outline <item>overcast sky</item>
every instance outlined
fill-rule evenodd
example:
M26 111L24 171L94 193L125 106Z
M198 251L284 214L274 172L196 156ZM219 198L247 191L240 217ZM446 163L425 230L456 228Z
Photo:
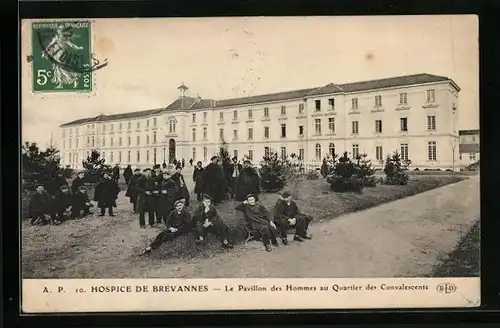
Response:
M180 96L177 87L183 82L189 87L188 95L220 99L321 86L330 83L344 83L419 73L427 73L451 77L460 87L459 129L479 129L479 88L478 25L476 16L372 16L368 17L305 17L205 18L175 19L169 18L99 19L92 22L93 50L99 59L108 58L109 66L95 72L95 92L90 95L58 94L34 95L31 91L31 68L25 59L30 52L29 38L30 34L29 22L23 23L22 128L23 141L34 141L45 146L59 125L78 118L164 107Z

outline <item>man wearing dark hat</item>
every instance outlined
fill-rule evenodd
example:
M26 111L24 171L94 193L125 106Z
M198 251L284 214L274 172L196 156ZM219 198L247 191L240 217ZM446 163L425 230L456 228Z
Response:
M203 194L209 195L212 199L213 203L217 204L218 203L225 199L226 193L226 189L225 182L222 169L218 162L218 157L214 155L211 159L211 163L206 167L203 173Z
M71 185L71 191L73 194L77 192L79 187L82 186L84 186L85 180L85 174L83 171L79 171L81 172L78 172L77 176L73 181Z
M244 200L246 195L253 194L257 196L260 192L260 178L257 172L249 160L245 160L236 184L237 185L236 196L236 200L240 201Z
M193 220L195 224L197 235L197 243L204 243L207 237L207 233L211 232L216 235L221 242L223 248L233 248L232 244L229 240L229 228L222 220L219 215L215 206L213 206L211 197L205 194L202 201L195 210L193 216Z
M137 183L139 179L142 175L141 174L141 170L137 168L137 169L134 170L134 174L133 175L130 179L126 193L125 197L129 197L130 201L133 205L133 211L134 213L138 213L138 209L137 208L139 192L137 188Z
M97 206L101 209L99 216L105 216L105 209L108 208L108 216L114 216L113 207L116 207L116 200L120 191L120 189L116 181L111 178L108 172L103 172L103 178L98 184L95 189L94 196L94 201L98 202Z
M171 179L167 171L163 172L163 177L159 186L158 206L158 210L159 220L164 222L166 224L170 213L174 208L174 204L179 194L179 189L175 181Z
M175 202L175 208L169 215L166 225L166 229L159 234L150 245L145 248L141 250L141 254L149 253L154 249L158 248L163 244L176 238L190 231L192 227L192 218L190 214L186 210L184 207L184 202L180 200Z
M72 218L80 218L90 214L89 208L93 206L90 202L85 186L80 186L77 192L72 195L73 198L72 203Z
M197 196L197 200L200 201L202 200L203 190L203 175L204 169L202 166L202 162L198 161L194 169L193 176L193 181L195 184L194 192Z
M161 166L158 164L153 165L152 179L155 185L155 190L153 191L154 201L154 209L156 217L156 222L157 224L161 223L161 217L159 207L160 186L162 182L163 176L163 174L161 170Z
M143 170L143 176L140 177L137 182L136 187L138 194L138 203L137 208L139 212L139 220L140 228L145 228L145 213L148 212L148 222L151 227L153 227L155 223L155 199L154 192L156 188L154 181L151 176L151 168L147 168Z
M237 192L238 186L238 182L242 169L242 165L238 163L238 161L237 157L233 157L232 160L230 176L230 188L231 198L235 198ZM242 196L244 197L249 193L247 193ZM244 199L240 199L241 202Z
M177 184L179 192L177 199L184 199L185 205L187 207L189 206L190 196L189 190L188 189L186 185L184 177L182 173L182 167L179 163L176 167L176 171L171 177L172 180Z
M262 238L266 251L272 251L271 242L274 246L278 246L276 225L275 224L270 217L270 215L265 206L257 202L257 196L252 194L246 195L246 200L235 208L237 211L241 211L245 215L245 219L251 232L254 236Z
M312 220L311 216L300 213L297 204L292 200L289 192L285 191L281 194L281 198L276 201L274 219L281 236L283 244L287 244L287 229L295 228L294 240L301 242L305 239L312 239L307 233L307 231L309 224Z
M54 203L55 212L54 219L54 223L59 224L69 218L72 207L73 200L68 186L63 184L60 188L60 192L55 196Z
M130 164L128 164L126 168L124 170L123 174L126 184L128 185L133 175L133 172Z
M36 192L32 196L29 203L29 216L31 219L31 225L39 223L44 225L52 221L53 213L53 200L51 196L46 192L44 187L41 183L36 186Z

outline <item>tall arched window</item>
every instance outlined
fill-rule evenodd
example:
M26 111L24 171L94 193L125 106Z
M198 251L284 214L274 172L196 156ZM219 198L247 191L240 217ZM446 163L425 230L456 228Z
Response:
M170 119L169 122L169 133L175 133L176 129L176 121L174 119Z
M207 154L208 152L207 147L204 147L203 150L203 154L204 160L207 160Z
M330 143L329 146L329 154L332 156L334 156L335 152L335 147L334 143Z
M321 160L321 146L318 142L318 144L316 144L315 148L316 160L319 161Z

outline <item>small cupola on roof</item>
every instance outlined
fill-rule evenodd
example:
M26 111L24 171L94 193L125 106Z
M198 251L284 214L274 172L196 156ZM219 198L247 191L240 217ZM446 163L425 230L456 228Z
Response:
M180 97L183 98L186 96L186 92L188 89L188 87L182 82L180 86L177 88L180 92Z

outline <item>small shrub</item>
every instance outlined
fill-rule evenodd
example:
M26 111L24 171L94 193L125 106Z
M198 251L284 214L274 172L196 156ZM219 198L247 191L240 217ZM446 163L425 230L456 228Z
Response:
M358 156L356 160L356 165L357 171L356 175L360 178L361 182L364 187L375 187L377 184L377 180L375 176L375 170L372 165L372 161L368 158L366 154L361 154L363 155Z
M310 170L306 172L305 177L308 180L315 180L319 179L320 174L319 174L317 170ZM326 176L325 174L324 176Z
M409 179L407 171L408 171L408 166L407 161L402 161L400 155L397 151L391 156L387 156L386 163L384 168L384 172L386 176L383 183L387 185L406 185Z
M344 152L343 156L339 157L337 155L331 156L326 160L330 165L328 169L327 181L330 185L330 189L336 192L361 192L363 185L363 181L360 175L360 171L357 160L353 161L348 157L347 152Z
M95 183L99 181L103 172L109 172L111 168L110 166L105 164L105 159L100 157L100 153L96 150L92 150L90 155L82 162L85 174L85 178L88 183Z
M303 166L300 160L293 153L289 157L283 158L275 151L271 150L262 160L260 163L259 173L261 178L261 186L264 191L277 191L283 189L287 185L290 189L290 193L296 198L298 198L298 189L303 177Z

